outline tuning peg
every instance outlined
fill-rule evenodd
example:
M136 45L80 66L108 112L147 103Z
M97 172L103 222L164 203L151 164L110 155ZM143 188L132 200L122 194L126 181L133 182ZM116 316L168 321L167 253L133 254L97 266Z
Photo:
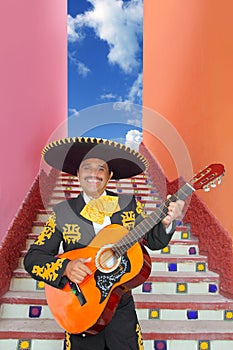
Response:
M220 185L222 180L220 176L217 181L218 185L219 183Z
M215 188L217 186L215 182L213 182L209 185L213 188Z
M209 192L210 190L209 186L205 186L204 189L205 192Z

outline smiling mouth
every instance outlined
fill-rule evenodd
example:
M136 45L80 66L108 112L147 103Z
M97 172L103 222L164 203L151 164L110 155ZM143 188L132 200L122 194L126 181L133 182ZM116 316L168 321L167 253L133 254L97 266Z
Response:
M94 177L88 177L84 179L89 183L95 184L102 181L102 179L97 177L92 178Z

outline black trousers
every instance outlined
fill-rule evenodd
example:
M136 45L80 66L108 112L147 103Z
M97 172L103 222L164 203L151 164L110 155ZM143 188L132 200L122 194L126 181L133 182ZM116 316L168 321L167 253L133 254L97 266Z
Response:
M128 299L120 303L112 319L109 324L105 327L103 331L95 335L81 334L71 334L67 332L65 334L65 341L64 350L144 350L141 332L136 313L133 298L129 297Z

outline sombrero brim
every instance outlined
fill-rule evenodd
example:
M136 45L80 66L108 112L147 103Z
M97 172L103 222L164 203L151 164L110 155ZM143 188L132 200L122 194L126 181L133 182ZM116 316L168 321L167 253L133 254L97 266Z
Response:
M80 137L75 137L73 138L67 138L49 143L42 151L42 157L49 165L63 172L76 176L80 163L87 158L98 158L106 161L113 172L113 179L120 179L135 176L147 170L148 166L148 162L145 157L138 152L122 144L108 140L98 138Z

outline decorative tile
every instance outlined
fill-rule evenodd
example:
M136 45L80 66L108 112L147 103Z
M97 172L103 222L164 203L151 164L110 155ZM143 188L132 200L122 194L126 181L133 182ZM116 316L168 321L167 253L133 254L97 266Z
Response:
M181 232L181 239L189 239L190 237L190 236L189 232L185 231L186 232Z
M143 282L142 288L142 292L149 293L153 292L152 291L152 283L150 282L145 282L144 284Z
M154 350L167 350L167 342L163 340L162 341L158 340L154 341Z
M224 313L224 320L229 321L233 321L233 310L225 310Z
M174 272L177 271L177 263L169 263L168 266L168 271L172 272L173 270Z
M196 262L196 272L205 272L206 270L206 263L202 262L198 262L197 264Z
M212 349L210 347L210 341L206 340L202 341L204 340L198 342L198 350L208 350Z
M161 250L161 254L170 254L170 247L168 244L168 246L164 248Z
M41 314L42 308L42 306L30 306L29 309L29 318L39 318Z
M44 290L45 286L45 283L42 281L36 281L36 290Z
M198 311L196 310L187 310L187 319L191 320L198 319Z
M160 309L150 309L148 310L149 312L149 319L160 319Z
M196 249L195 247L190 247L189 250L189 255L196 255L197 254Z
M216 293L218 289L217 285L213 284L209 284L209 290L208 288L209 292L210 293Z
M180 283L178 282L176 286L176 292L182 294L187 293L188 289L187 283Z
M17 350L30 350L31 348L31 340L29 339L20 339L19 341L18 339Z

